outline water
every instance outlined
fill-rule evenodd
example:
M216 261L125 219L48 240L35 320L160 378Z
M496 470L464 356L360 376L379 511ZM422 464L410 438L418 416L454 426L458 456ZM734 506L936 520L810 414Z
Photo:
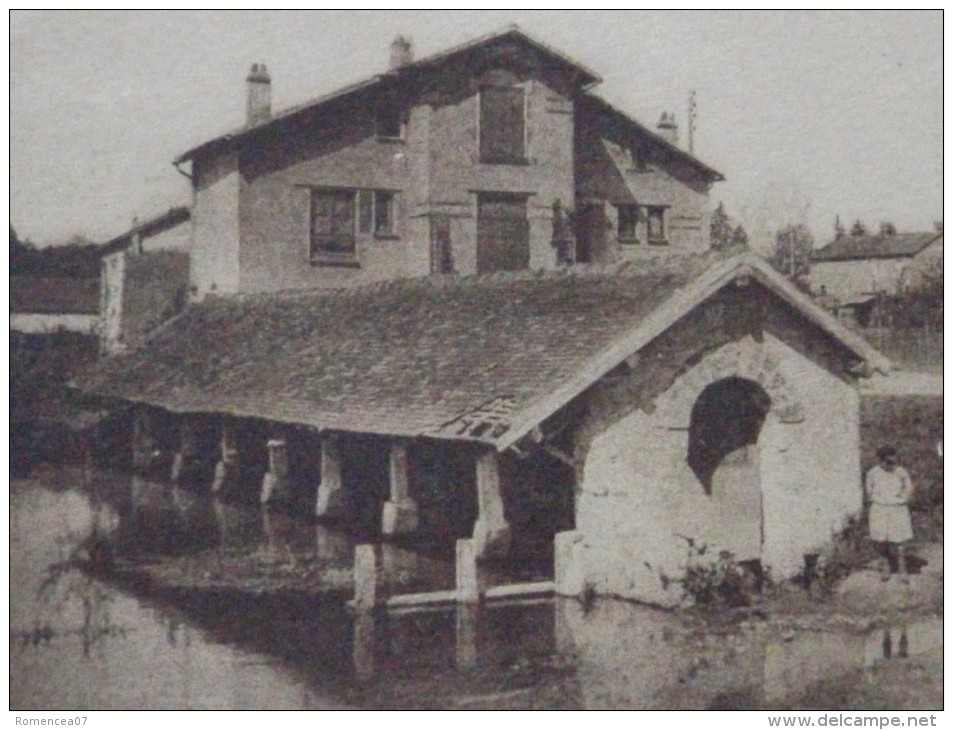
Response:
M280 513L222 504L186 491L114 475L98 475L84 487L79 473L50 470L11 485L11 709L315 709L345 706L437 708L754 708L797 697L817 681L889 662L905 661L942 645L942 619L923 619L871 631L805 631L783 634L757 619L714 629L694 618L608 600L585 605L573 600L353 615L343 606L350 589L353 539ZM402 593L423 579L431 589L448 588L453 564L393 549L383 555L393 574L409 580ZM110 562L109 574L87 568ZM155 579L141 577L145 567Z

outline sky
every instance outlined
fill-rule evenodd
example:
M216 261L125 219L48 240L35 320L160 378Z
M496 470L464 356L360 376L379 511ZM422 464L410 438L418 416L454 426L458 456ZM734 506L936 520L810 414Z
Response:
M189 183L170 164L179 153L244 122L244 78L253 62L268 63L276 111L387 69L390 42L397 33L411 37L418 58L513 24L569 55L606 79L594 91L653 129L662 111L675 112L684 144L689 92L694 89L698 112L694 153L727 177L711 190L712 207L722 200L731 215L759 239L786 222L806 222L819 244L832 237L835 215L848 225L859 218L872 228L891 220L901 231L930 229L942 216L942 11L350 11L242 11L12 11L10 23L10 216L19 235L41 245L60 243L78 234L101 242L128 229L134 216L144 219L190 201Z

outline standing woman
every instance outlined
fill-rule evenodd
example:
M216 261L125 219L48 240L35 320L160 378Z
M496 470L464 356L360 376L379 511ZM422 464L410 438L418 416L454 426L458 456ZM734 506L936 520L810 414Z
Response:
M893 446L884 446L877 450L879 464L868 471L865 482L865 492L870 503L869 518L869 537L887 557L890 574L905 573L904 547L913 537L912 525L908 505L913 495L913 485L908 472L898 464L897 451ZM888 580L890 575L883 575L882 580Z

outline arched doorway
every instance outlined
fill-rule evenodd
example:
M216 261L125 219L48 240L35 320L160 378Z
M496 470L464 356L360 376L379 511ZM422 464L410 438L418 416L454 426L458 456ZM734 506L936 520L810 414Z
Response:
M739 562L760 560L763 537L762 496L757 440L771 406L771 398L759 384L743 378L729 377L710 384L701 392L692 409L691 415L687 461L712 503L706 541L732 553Z

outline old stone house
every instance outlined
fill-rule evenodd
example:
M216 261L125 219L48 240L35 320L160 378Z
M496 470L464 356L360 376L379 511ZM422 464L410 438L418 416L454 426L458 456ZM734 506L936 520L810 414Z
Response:
M254 66L247 78L247 121L241 128L199 144L179 157L175 165L193 181L191 287L196 301L208 295L294 288L330 288L433 273L486 273L503 270L552 269L566 262L606 262L643 257L662 249L703 251L708 248L708 190L722 175L673 143L674 117L666 114L658 130L652 131L591 93L600 76L514 27L426 58L414 60L410 43L399 36L392 44L390 70L289 110L271 113L271 75L264 64Z
M943 253L943 232L940 224L936 231L905 233L898 233L891 224L884 224L878 234L842 234L823 247L814 251L811 256L810 284L812 292L829 300L834 311L844 319L865 325L878 296L893 296L904 286L914 283L931 264L941 262Z
M430 533L437 539L473 535L483 556L504 553L532 538L556 539L557 580L563 592L597 591L665 604L679 599L672 579L685 569L686 539L770 567L779 578L793 575L861 506L857 379L889 363L755 256L702 255L660 257L616 265L461 277L422 277L333 290L290 291L207 298L156 332L144 348L105 361L77 382L89 394L137 403L137 453L176 452L178 463L204 464L204 484L244 481L314 504L316 513L358 523L371 534Z

